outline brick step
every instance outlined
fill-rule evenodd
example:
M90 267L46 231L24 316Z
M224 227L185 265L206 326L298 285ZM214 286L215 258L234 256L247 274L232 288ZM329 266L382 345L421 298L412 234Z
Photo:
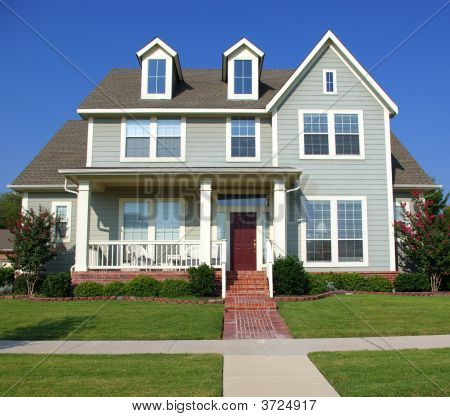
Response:
M230 282L230 283L237 282L250 282L248 283L257 282L266 282L267 284L268 280L267 277L262 277L264 278L258 277L241 277L237 278L227 278L227 283Z
M227 295L225 302L225 311L268 311L277 310L277 306L274 300L266 296L254 296L246 294L242 296L231 296Z
M232 277L246 277L250 276L255 277L266 277L266 273L262 271L239 271L237 272L228 272L226 276L231 278Z
M242 296L240 297L247 296L268 296L268 291L264 290L264 291L255 290L249 291L233 291L227 290L226 293L227 296Z
M227 283L227 287L239 287L256 288L254 287L263 288L268 288L268 283L264 282L237 282L233 283Z
M232 307L225 307L224 311L226 312L241 311L277 311L276 305L275 307L269 306L271 307L257 306L234 306Z

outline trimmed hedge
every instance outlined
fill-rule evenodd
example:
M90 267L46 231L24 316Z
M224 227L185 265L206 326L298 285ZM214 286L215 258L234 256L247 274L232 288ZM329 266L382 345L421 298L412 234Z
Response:
M274 292L280 295L302 295L307 293L308 289L308 279L302 263L295 255L289 255L284 257L277 257L273 265L273 270Z
M356 273L326 273L322 274L308 274L309 284L309 294L318 294L329 291L334 290L358 291L381 292L392 292L393 288L393 284L387 279L381 276L366 276Z
M160 282L155 279L151 277L145 276L139 276L126 283L124 290L124 295L130 296L141 297L158 297L160 289Z
M431 291L431 285L430 281L425 274L418 272L414 273L402 273L397 276L394 283L395 290L398 292L426 292Z
M103 294L103 285L95 282L83 282L79 284L74 288L74 296L77 297L89 297L102 296Z
M14 280L14 269L10 267L0 267L0 287L13 284Z
M213 295L215 287L215 272L214 268L204 263L197 267L192 267L188 269L189 280L192 294L200 297L209 296Z
M125 293L125 288L126 284L125 282L115 281L117 282L112 282L104 285L103 288L103 295L106 296L123 296Z
M159 296L163 298L170 298L188 296L192 294L190 282L183 280L166 279L160 283L160 289Z
M40 292L47 297L67 297L71 296L72 290L71 277L70 272L63 272L65 273L47 275L43 282L41 287Z

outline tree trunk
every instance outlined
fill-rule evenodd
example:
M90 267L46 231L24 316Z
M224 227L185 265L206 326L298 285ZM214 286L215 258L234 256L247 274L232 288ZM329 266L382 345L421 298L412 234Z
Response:
M431 291L433 292L438 292L441 284L442 278L439 274L435 273L431 273L430 275L431 287Z

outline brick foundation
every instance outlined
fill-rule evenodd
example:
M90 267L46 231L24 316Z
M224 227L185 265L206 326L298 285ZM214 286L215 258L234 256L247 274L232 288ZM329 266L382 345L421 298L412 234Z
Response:
M117 281L126 282L131 280L139 276L146 276L154 278L158 280L173 279L179 279L186 280L188 279L188 275L186 271L112 271L90 270L92 271L80 272L71 272L72 282L75 285L84 282L95 282L103 284Z

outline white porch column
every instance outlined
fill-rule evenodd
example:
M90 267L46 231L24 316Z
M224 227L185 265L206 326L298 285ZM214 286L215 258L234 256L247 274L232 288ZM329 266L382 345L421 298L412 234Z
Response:
M211 192L212 194L211 180L207 179L202 181L200 187L200 263L205 263L209 265L211 264Z
M274 180L274 188L273 211L273 234L274 250L275 256L286 256L286 214L287 210L286 205L286 191L285 184L284 180L280 180L276 179L278 180Z
M89 226L90 210L90 198L91 196L90 181L80 181L78 188L77 209L76 242L75 267L75 271L87 271L88 267Z

